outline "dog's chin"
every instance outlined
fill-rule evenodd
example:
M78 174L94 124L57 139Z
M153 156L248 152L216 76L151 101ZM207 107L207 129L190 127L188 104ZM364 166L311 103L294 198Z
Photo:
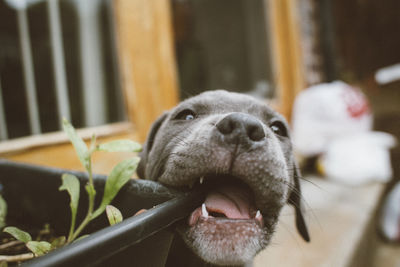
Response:
M186 228L182 235L187 245L201 258L205 261L217 265L243 265L251 261L259 251L266 247L268 241L266 237L268 236L265 231L256 220L236 220L216 218L208 218L200 217L195 224Z
M248 262L250 262L259 251L266 247L269 239L268 229L265 225L263 215L255 203L254 192L248 185L231 175L220 175L218 176L205 176L203 185L206 195L204 203L193 211L190 215L185 225L180 231L186 244L202 259L207 262L217 265L243 265Z

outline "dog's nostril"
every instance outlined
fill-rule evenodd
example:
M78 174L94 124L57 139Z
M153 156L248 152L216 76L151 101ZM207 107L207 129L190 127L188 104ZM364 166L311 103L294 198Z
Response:
M225 118L218 123L217 124L216 126L220 133L227 135L233 132L233 131L236 127L234 121L229 119L225 117Z
M247 114L239 113L233 113L228 115L216 124L218 131L224 135L232 137L232 142L237 142L238 138L244 138L243 140L259 141L265 137L265 134L262 126L258 120Z
M249 125L247 128L247 134L250 139L254 141L258 141L262 140L265 136L265 134L263 128L262 129L261 125Z

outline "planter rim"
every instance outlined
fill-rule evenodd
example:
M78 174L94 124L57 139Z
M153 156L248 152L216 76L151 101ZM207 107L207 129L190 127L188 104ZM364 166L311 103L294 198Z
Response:
M145 195L163 196L163 199L170 199L138 215L127 218L122 222L112 226L93 232L90 236L37 258L23 264L23 266L86 266L93 265L102 261L129 247L139 243L149 237L163 230L186 217L204 201L204 193L200 190L196 190L186 193L165 186L153 181L147 180L132 179L128 184L128 189L123 193L128 194L141 192ZM60 176L64 173L69 173L74 174L79 177L81 184L86 178L87 174L83 172L40 166L0 159L0 171L2 167L8 170L23 170L23 173L29 172L48 173L52 176ZM101 175L94 175L95 181L105 180L107 176ZM3 181L9 177L3 176Z
M135 244L164 229L176 222L184 218L192 211L203 202L204 196L203 192L199 191L195 191L170 200L158 205L152 209L138 215L129 218L115 225L103 229L92 234L88 237L56 250L22 265L23 266L45 267L46 266L85 266L99 262L130 246Z

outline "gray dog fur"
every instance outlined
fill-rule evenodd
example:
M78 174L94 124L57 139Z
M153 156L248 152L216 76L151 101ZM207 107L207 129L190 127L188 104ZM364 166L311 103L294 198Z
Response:
M198 182L201 176L206 179L218 179L219 175L228 175L239 179L249 186L254 196L255 207L262 213L262 226L257 225L253 220L243 221L205 219L201 217L195 225L190 226L185 222L179 227L179 231L186 244L204 261L218 265L242 265L252 261L255 255L268 245L275 228L282 207L288 203L293 205L296 213L296 224L299 232L305 240L310 241L300 206L301 200L298 169L294 159L287 124L284 118L261 101L246 95L218 90L209 91L183 101L175 108L161 116L153 125L142 153L138 171L139 177L158 181L169 186L188 186Z

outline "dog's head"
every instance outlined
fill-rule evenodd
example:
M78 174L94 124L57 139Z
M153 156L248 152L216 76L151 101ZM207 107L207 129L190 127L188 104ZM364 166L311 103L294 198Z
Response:
M296 212L296 225L303 238L308 241L309 237L301 212L299 174L293 155L287 124L282 116L272 110L264 103L250 96L218 90L206 92L184 101L168 113L163 114L153 125L142 153L138 171L139 177L158 181L166 185L190 187L196 185L205 186L207 193L205 203L193 211L186 222L178 229L187 245L205 261L220 265L237 265L250 261L257 253L268 245L282 207L287 203L293 204Z

